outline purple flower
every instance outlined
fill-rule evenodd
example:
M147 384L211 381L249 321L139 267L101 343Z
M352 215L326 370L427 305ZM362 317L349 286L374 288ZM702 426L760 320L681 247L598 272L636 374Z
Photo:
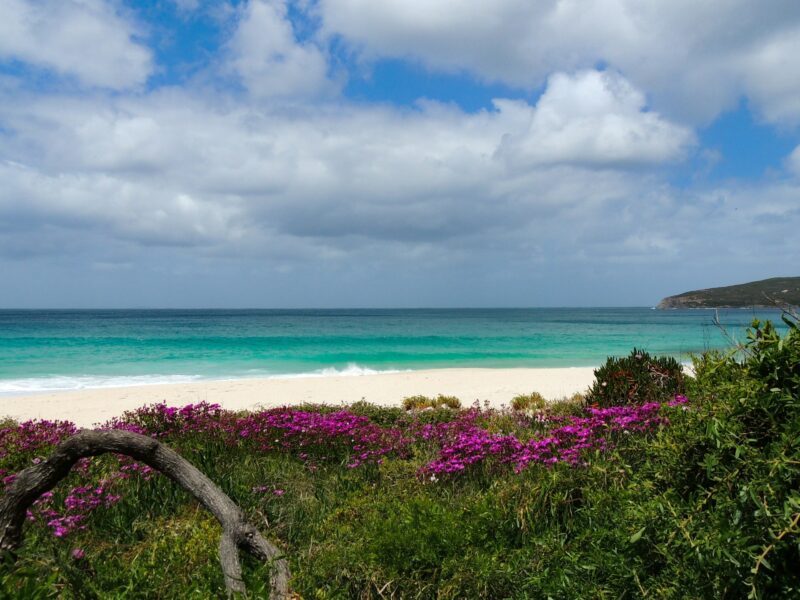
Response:
M673 407L685 405L688 401L687 397L683 395L676 395L672 401L668 402L668 406Z
M74 548L71 552L71 554L72 558L76 560L80 560L85 558L85 552L83 549L79 548Z
M366 417L342 410L323 414L286 407L251 413L243 415L223 410L216 404L198 403L179 408L158 404L144 407L112 421L104 426L160 437L200 433L218 443L245 446L249 451L287 453L297 457L311 471L316 471L325 460L354 469L366 465L380 465L387 456L408 457L420 446L437 454L418 474L433 482L448 474L454 474L477 468L511 468L518 473L532 465L549 466L563 464L573 467L586 466L589 453L607 451L623 435L643 434L670 423L661 411L666 407L680 407L687 411L687 397L678 395L664 405L654 402L636 406L589 407L582 416L537 415L535 419L521 419L517 414L507 426L517 433L498 430L498 412L476 405L459 413L450 421L431 424L413 418L392 427L378 425ZM113 493L117 481L137 475L146 481L155 474L152 468L125 456L118 456L119 469L103 480L92 476L91 461L83 458L75 468L84 483L67 491L62 505L57 505L52 492L43 493L29 509L26 518L47 524L55 537L62 538L86 527L86 520L93 511L108 508L122 499ZM11 457L16 465L23 466L34 456L46 456L51 447L78 431L69 422L27 421L0 428L0 459ZM255 486L251 491L281 497L286 491L272 486ZM0 469L0 480L5 487L11 485L17 477L7 469Z
M637 406L616 406L604 408L588 407L588 417L549 417L549 421L556 425L539 438L533 437L525 442L515 436L491 433L476 423L476 415L468 411L454 421L444 424L424 426L419 433L420 438L440 443L439 458L430 463L422 469L421 475L432 475L464 471L468 467L491 459L499 463L512 463L516 473L531 464L553 465L560 462L575 466L587 464L581 457L584 452L608 449L607 435L615 433L645 432L655 427L668 424L668 420L658 415L662 407L658 402L652 402ZM680 403L685 402L685 397L679 397L675 399Z

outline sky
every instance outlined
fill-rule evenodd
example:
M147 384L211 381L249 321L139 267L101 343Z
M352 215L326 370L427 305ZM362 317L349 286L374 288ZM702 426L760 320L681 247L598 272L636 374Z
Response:
M653 306L662 297L694 289L800 274L800 4L795 0L385 0L0 0L0 307L265 307Z

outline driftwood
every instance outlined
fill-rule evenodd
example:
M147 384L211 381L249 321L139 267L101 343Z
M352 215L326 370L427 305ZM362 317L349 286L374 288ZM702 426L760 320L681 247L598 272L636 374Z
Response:
M26 510L44 493L50 490L67 475L79 459L111 452L129 456L159 471L189 492L216 517L223 529L219 547L221 563L228 595L236 593L246 594L246 590L241 574L239 550L244 550L260 560L271 564L270 587L272 600L289 598L288 586L290 575L286 560L275 546L261 536L257 529L245 519L239 507L206 476L176 452L152 438L127 431L86 430L61 442L48 459L19 473L0 501L0 556L13 553L22 543Z

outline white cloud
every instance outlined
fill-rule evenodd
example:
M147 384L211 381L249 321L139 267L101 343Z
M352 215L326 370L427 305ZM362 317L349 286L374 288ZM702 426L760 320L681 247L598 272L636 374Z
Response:
M455 0L421 1L386 0L380 3L363 0L321 0L318 6L324 30L331 34L341 34L357 45L368 55L377 56L387 55L417 57L432 67L453 70L468 68L492 79L501 78L516 81L530 81L531 73L519 74L518 69L519 55L526 53L525 46L536 40L526 39L532 16L547 13L540 3L527 3L514 0L475 0L467 4Z
M133 87L144 83L152 70L152 58L150 50L133 40L137 32L132 24L114 12L110 5L100 0L46 0L39 2L20 0L4 0L0 5L0 59L13 60L52 70L61 75L74 76L84 85L118 89Z
M260 98L304 96L318 96L332 90L333 86L327 77L327 59L320 49L311 42L301 43L296 40L290 23L287 18L286 0L251 0L244 8L236 31L231 41L232 65L251 94Z
M535 89L553 72L592 68L601 61L625 74L636 86L652 95L656 107L666 113L695 121L708 121L724 110L734 107L742 95L748 96L767 120L800 122L800 80L797 53L800 4L794 0L773 0L755 3L748 0L665 0L643 3L638 0L547 0L539 3L526 0L476 0L467 4L456 0L319 0L318 9L327 35L340 35L366 58L389 56L415 58L431 69L450 71L469 71L487 79Z
M18 164L0 162L0 176L6 185L0 200L0 212L8 224L15 223L22 230L39 230L39 235L29 241L38 245L47 237L47 229L101 232L107 237L130 241L143 245L206 245L235 238L239 232L236 220L236 207L195 198L183 190L102 174L71 173L67 174L50 174Z
M632 144L630 153L603 157L609 148L585 135L567 135L558 162L521 148L515 161L509 161L508 133L533 146L537 135L544 146L559 138L558 128L533 127L539 110L602 120L608 114L621 113L625 132L652 113L636 111L638 93L619 82L617 93L595 99L559 93L580 82L606 90L597 73L555 77L536 107L516 103L468 115L454 107L428 103L415 110L341 105L284 111L174 91L132 97L44 98L16 95L13 102L0 99L0 122L16 135L0 137L0 263L20 262L56 278L58 272L84 278L86 266L100 263L133 265L125 271L137 286L119 281L126 294L113 302L154 302L140 289L170 289L174 304L192 302L184 292L211 269L215 279L229 277L230 294L219 296L216 289L199 289L205 302L235 304L263 296L236 296L234 290L270 291L266 301L282 304L434 303L461 291L474 302L528 304L542 302L531 290L544 289L554 303L569 300L557 291L580 280L594 302L621 302L619 288L658 267L664 295L670 292L668 277L684 288L680 274L711 272L734 279L758 278L766 261L784 265L800 259L793 235L800 223L797 183L726 187L697 191L675 191L650 167L655 157L678 158L671 140L682 131L662 119L649 140ZM352 292L322 292L327 286ZM591 281L606 291L591 291Z
M510 274L594 264L599 273L613 264L669 263L686 258L704 238L696 212L681 216L681 202L657 176L661 162L679 160L692 140L690 133L643 107L643 95L617 74L591 71L553 76L537 105L499 100L496 110L468 114L451 105L423 102L415 110L337 103L286 109L173 89L146 94L42 97L16 92L0 100L0 122L14 136L0 136L0 177L5 183L0 195L0 258L87 256L93 261L140 265L158 262L181 264L195 274L203 260L256 262L264 272L289 274L286 286L312 286L337 273L357 289L388 285L387 272L409 272L405 285L416 285L449 272L514 279Z
M0 139L0 154L28 167L6 166L3 177L10 183L0 197L0 211L78 228L91 227L98 223L128 240L140 235L142 243L257 246L282 235L309 241L310 247L351 248L368 240L394 240L412 245L482 236L494 228L517 228L544 215L568 213L576 206L625 193L629 185L625 169L640 169L681 158L693 139L689 131L643 109L643 96L618 75L591 71L570 75L555 75L536 107L519 101L497 100L497 110L468 114L454 107L428 102L415 110L335 105L285 111L215 99L206 102L186 92L173 90L137 97L29 98L0 105L0 120L18 135Z
M742 66L749 95L768 121L796 123L800 120L800 59L800 25L769 38L742 57Z
M611 72L584 71L573 75L559 73L550 77L547 87L535 108L521 102L502 101L497 104L503 112L517 112L519 120L528 122L503 140L501 151L509 160L516 164L576 162L590 164L607 165L617 163L640 164L658 164L682 158L695 140L691 130L668 122L653 112L646 112L645 96L619 75Z
M524 291L574 274L586 283L607 275L606 289L655 265L673 266L673 273L719 267L721 254L759 270L758 261L800 260L790 241L799 224L797 182L679 191L666 184L663 171L691 154L698 143L692 131L674 118L684 100L694 119L721 109L746 90L767 119L791 122L794 109L792 65L782 60L794 42L787 29L739 4L760 34L745 33L740 16L721 10L718 30L702 8L634 5L626 0L580 3L565 0L534 3L501 0L469 3L323 0L319 7L324 21L328 34L340 28L369 55L411 55L438 69L469 69L485 77L545 88L536 103L498 98L493 109L468 113L451 104L422 101L412 108L349 102L337 96L320 41L299 41L288 20L285 1L256 0L235 10L231 36L221 58L249 92L229 95L193 84L134 93L37 94L11 78L0 82L0 261L85 259L88 265L123 265L134 275L146 264L168 271L175 262L195 279L207 264L249 265L301 290L318 290L324 282L376 295L439 284L442 299L454 277L464 276L467 291L477 288L469 277L482 277L490 284L475 297L497 298L502 289L518 289L517 304L531 304ZM250 285L239 265L224 272ZM800 149L786 163L800 174ZM68 60L62 70L89 82ZM100 3L63 4L102 12ZM672 40L664 32L668 25L678 32ZM329 15L331 6L350 10ZM612 65L596 71L598 60Z

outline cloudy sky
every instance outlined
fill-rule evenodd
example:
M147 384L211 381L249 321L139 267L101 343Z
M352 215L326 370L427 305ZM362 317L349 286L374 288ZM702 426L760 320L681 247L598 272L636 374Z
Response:
M800 273L800 4L795 0L309 0L0 0L0 307L276 307L654 305L662 296L690 289Z

